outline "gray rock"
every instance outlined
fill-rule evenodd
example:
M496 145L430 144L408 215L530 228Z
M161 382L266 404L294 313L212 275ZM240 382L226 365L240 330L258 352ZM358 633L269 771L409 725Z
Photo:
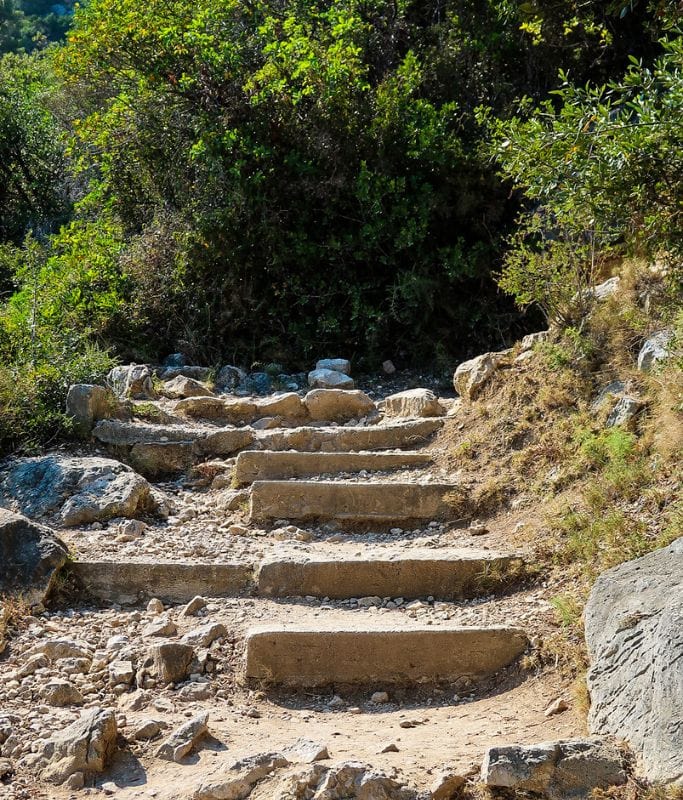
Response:
M308 392L304 398L304 404L312 420L321 421L332 421L341 422L368 415L376 410L375 405L371 398L360 390L318 389Z
M642 405L640 401L631 397L621 397L613 407L606 421L607 427L621 427L626 429L630 429L634 427L635 419Z
M208 733L208 712L204 712L186 722L175 730L171 734L161 745L155 753L158 758L178 763L192 751L200 740Z
M382 365L383 372L388 375L392 375L396 372L396 368L391 360L385 360Z
M188 602L181 612L181 617L192 617L197 615L199 611L206 607L207 601L203 596L196 596Z
M178 399L190 397L205 396L213 396L213 393L202 383L191 378L183 376L178 376L164 383L163 394L172 399Z
M626 783L628 776L628 761L623 752L611 741L599 738L548 742L528 746L516 745L488 748L482 767L482 780L487 786L532 792L544 795L553 800L565 800L569 798L588 798L594 788L605 788Z
M502 351L483 354L460 364L455 371L453 381L454 387L460 396L468 400L473 400L478 396L484 387L499 368L508 361L509 351Z
M318 370L329 370L342 373L348 376L351 375L351 364L349 360L337 358L338 359L324 359L317 361L315 369Z
M154 672L163 683L177 683L188 677L194 657L194 649L189 645L183 643L169 642L152 647L149 652Z
M161 727L157 721L153 720L145 720L136 727L133 732L133 738L136 740L150 740L158 736L161 731Z
M51 661L56 661L66 659L89 659L91 655L87 643L78 640L62 638L50 638L33 646L28 652L28 655L42 654Z
M263 372L255 372L248 375L242 379L236 389L236 392L243 395L267 395L271 393L272 389L272 380L270 374Z
M647 372L651 371L653 367L669 358L671 354L671 346L674 338L672 330L662 330L654 334L647 339L643 345L638 355L637 362L637 366L639 370Z
M549 330L545 330L525 335L521 341L521 350L524 352L532 349L537 345L549 341L551 332Z
M57 707L64 707L74 705L81 705L83 702L83 697L79 689L68 681L60 679L53 679L41 688L41 696L45 702L49 705Z
M240 384L247 376L244 370L232 365L226 365L220 369L216 376L215 383L217 388L224 391L233 391L237 389Z
M50 783L61 784L71 775L80 772L86 774L103 772L116 749L117 728L114 711L96 707L86 712L75 722L49 739L43 746L42 755L48 762L42 773L42 778Z
M308 383L310 388L333 389L353 389L355 385L353 379L341 372L325 369L318 369L311 371L308 375Z
M591 663L587 678L592 703L589 716L590 730L594 733L615 735L627 740L638 758L643 775L651 781L683 783L683 622L683 537L671 545L607 571L595 583L585 610L585 632Z
M132 364L128 366L121 366L113 368L107 376L107 383L120 399L152 399L156 397L156 393L154 389L152 372L149 366Z
M587 295L599 301L603 301L615 294L619 287L620 283L620 276L615 276L587 290Z
M57 574L67 560L68 552L66 546L46 527L35 524L23 516L11 512L5 509L0 509L0 595L21 592L30 604L38 604L44 601L52 588Z
M163 362L163 367L179 368L188 366L187 360L184 354L179 352L168 355Z
M115 517L130 517L149 508L150 488L148 482L129 467L115 460L95 457L81 458L54 453L43 457L20 459L11 463L0 476L0 501L31 517L39 517L51 514L57 515L64 526L71 526L106 520Z
M243 759L234 763L222 773L202 782L193 796L193 800L241 800L247 798L256 784L280 768L288 766L289 762L281 753L265 753Z
M221 623L208 623L186 634L182 639L182 643L200 647L209 647L213 641L227 636L227 628Z
M614 380L602 388L591 405L591 410L596 411L601 407L603 402L608 398L613 397L621 397L626 390L626 384L622 381L618 380Z
M390 395L384 401L384 408L386 416L415 418L443 416L447 411L432 391L424 388L417 388Z
M363 800L416 800L416 792L405 788L400 783L393 779L375 772L368 765L357 762L344 762L327 771L313 796L315 800L347 800L347 798L363 798Z
M183 377L197 381L203 382L209 380L211 373L211 369L207 367L195 366L180 366L176 367L170 366L163 369L159 372L159 378L163 381L169 381L179 377Z
M75 431L82 436L89 436L95 421L106 418L116 402L113 396L102 386L86 384L76 384L69 387L66 402L66 414L73 422Z
M329 759L329 755L328 748L323 744L304 738L300 738L292 745L288 747L283 751L283 755L291 762L308 764L323 760Z

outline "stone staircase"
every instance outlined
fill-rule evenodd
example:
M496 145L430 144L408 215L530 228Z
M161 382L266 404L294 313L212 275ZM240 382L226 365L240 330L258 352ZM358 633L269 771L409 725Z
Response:
M236 425L239 408L251 419L255 413L250 403L194 398L165 406L159 422L102 420L94 427L94 439L152 479L166 476L212 457L235 456L233 486L249 488L249 509L246 527L328 522L358 543L352 551L322 537L292 553L285 544L273 547L258 560L229 563L191 563L176 559L160 561L77 559L72 569L89 595L106 602L135 603L153 596L171 604L186 602L196 595L217 598L258 598L270 623L246 627L242 642L242 675L247 681L272 686L300 687L444 684L461 678L478 681L512 664L529 645L523 629L497 624L462 625L456 618L424 625L392 606L392 599L455 602L501 590L524 571L520 556L475 548L389 548L367 533L379 530L385 538L399 537L407 526L432 528L456 523L462 491L456 484L436 482L426 472L432 461L427 442L444 425L440 418L411 419L378 424L326 426L302 424L295 414L288 426L265 431ZM332 602L364 599L385 613L361 620ZM423 470L417 479L400 471ZM305 598L306 606L292 599Z

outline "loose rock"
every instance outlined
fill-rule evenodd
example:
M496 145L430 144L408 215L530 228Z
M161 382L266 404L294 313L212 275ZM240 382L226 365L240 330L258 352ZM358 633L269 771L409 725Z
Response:
M198 742L208 733L208 713L202 713L185 723L175 730L157 750L156 756L161 759L173 761L178 763L194 749Z
M549 742L529 746L516 745L490 748L486 753L482 767L482 780L488 786L535 792L546 796L552 800L565 800L569 798L588 798L594 788L606 789L611 786L624 784L628 779L627 761L623 752L611 741L598 738Z

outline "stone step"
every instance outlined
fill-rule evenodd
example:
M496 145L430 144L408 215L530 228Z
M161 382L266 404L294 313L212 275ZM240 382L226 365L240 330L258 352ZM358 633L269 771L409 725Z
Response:
M259 626L248 631L246 639L246 678L268 684L296 687L313 687L340 684L358 685L373 684L409 685L415 683L436 683L455 680L463 676L476 679L491 675L513 662L527 648L528 640L523 630L507 627L474 627L402 625L377 626L325 623L316 624Z
M258 594L265 597L295 597L310 596L322 598L343 599L369 597L403 597L409 599L430 597L446 600L469 597L491 592L511 583L523 573L524 564L520 556L504 555L482 550L438 550L412 547L406 554L390 557L375 553L360 557L309 556L273 557L262 561L257 577Z
M456 500L461 493L459 487L449 484L425 484L385 482L381 483L330 481L256 481L252 487L250 506L250 520L255 521L264 521L276 519L316 520L336 520L354 523L376 522L381 523L403 523L454 518L457 507Z
M150 423L128 422L110 419L98 422L93 430L94 439L103 444L145 476L154 477L186 470L193 464L213 456L227 456L254 444L256 434L252 428L170 425L158 425Z
M444 423L439 419L428 419L384 425L347 427L335 426L317 427L313 426L257 431L248 426L237 427L200 424L159 424L108 419L97 423L93 430L93 436L97 442L105 445L119 458L127 462L143 475L153 478L186 470L195 463L216 456L228 456L249 448L266 451L341 452L408 448L423 445Z
M186 603L198 594L213 597L232 597L251 592L254 587L254 567L249 564L203 564L150 562L76 561L69 566L80 588L91 598L118 603L138 603L155 596L167 603Z
M270 451L242 451L236 461L234 477L237 484L244 485L259 480L286 479L344 472L375 471L385 471L413 467L421 467L431 464L431 456L427 453L407 451L396 453L374 452L294 452Z
M432 435L443 426L443 420L437 417L397 423L362 426L332 426L318 427L312 426L289 429L277 429L258 432L256 436L256 445L259 449L280 451L287 450L296 450L306 452L338 452L399 449L417 447L426 444Z

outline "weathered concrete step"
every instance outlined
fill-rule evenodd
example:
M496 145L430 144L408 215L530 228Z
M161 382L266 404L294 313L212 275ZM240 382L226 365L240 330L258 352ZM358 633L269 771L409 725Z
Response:
M236 483L243 485L259 480L284 479L324 474L380 470L384 471L404 468L425 466L431 463L431 456L426 453L407 451L396 453L374 452L299 452L277 451L243 451L238 455L234 475Z
M255 521L266 521L270 519L317 519L363 522L403 523L408 521L448 519L454 517L454 507L448 499L459 495L458 487L448 484L382 483L358 483L338 481L256 481L252 487L250 506L250 518Z
M500 627L485 628L414 626L379 627L343 626L277 625L253 628L247 633L245 677L267 683L291 686L312 687L333 684L374 684L381 683L397 685L451 681L465 675L474 679L491 675L514 661L527 648L528 640L524 632L516 628Z
M161 425L113 420L104 420L97 423L93 431L94 438L114 451L142 474L151 477L182 471L199 461L212 456L230 455L255 443L255 433L252 428L216 427L195 427L179 425Z
M185 603L197 595L216 597L238 596L252 590L254 586L254 566L247 564L211 564L91 561L78 561L71 564L71 569L81 587L93 598L119 603L134 603L153 597L172 603Z
M295 450L309 452L339 452L396 449L421 446L428 442L431 436L443 426L443 420L437 417L391 424L361 426L303 427L291 429L279 429L257 432L256 446L264 450Z
M257 583L259 595L269 597L313 596L340 599L371 596L417 598L432 596L444 600L474 596L492 591L510 583L521 575L524 565L520 557L499 554L482 550L449 550L411 549L407 554L389 558L376 553L369 554L365 557L302 556L286 558L274 557L263 561L258 572Z

